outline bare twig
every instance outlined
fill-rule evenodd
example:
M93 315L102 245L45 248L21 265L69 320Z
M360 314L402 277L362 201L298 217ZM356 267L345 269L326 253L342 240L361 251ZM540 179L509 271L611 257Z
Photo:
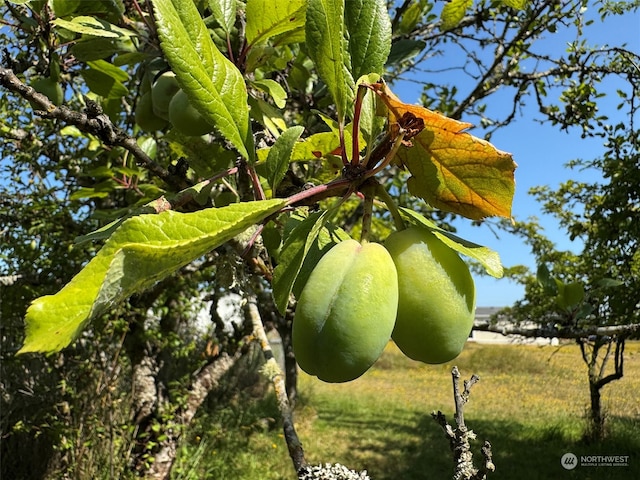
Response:
M443 429L448 440L453 453L455 466L453 480L485 480L489 472L493 472L495 468L492 458L491 444L486 440L481 450L484 460L482 467L478 469L473 465L473 455L471 451L470 442L476 438L475 433L467 428L464 419L464 405L468 402L472 386L479 381L479 377L474 374L468 381L464 380L462 392L460 388L460 371L454 366L452 370L453 390L456 411L455 415L456 429L447 422L445 415L440 411L432 413L432 417Z

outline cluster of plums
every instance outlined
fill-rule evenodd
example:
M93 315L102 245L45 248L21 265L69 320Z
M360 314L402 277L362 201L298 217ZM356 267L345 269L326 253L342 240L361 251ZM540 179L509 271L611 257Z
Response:
M431 364L444 363L459 355L473 326L475 303L475 286L468 267L458 254L425 228L412 227L391 234L383 244L347 240L335 245L322 257L312 272L299 298L293 323L293 345L295 356L302 370L327 382L347 382L361 376L379 357L391 338L405 355L412 359Z
M151 132L163 129L170 123L172 127L181 133L188 136L200 136L209 132L213 129L190 102L186 94L180 87L173 72L168 71L158 75L151 83L150 87L139 97L135 112L135 120L142 130Z

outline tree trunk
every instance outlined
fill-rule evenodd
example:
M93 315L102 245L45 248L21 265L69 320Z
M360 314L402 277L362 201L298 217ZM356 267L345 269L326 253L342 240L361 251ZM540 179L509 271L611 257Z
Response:
M604 437L604 420L601 405L601 394L600 389L601 387L598 382L598 379L593 377L590 372L589 378L590 398L590 405L589 426L587 431L587 435L590 440L601 441Z
M626 338L625 336L612 337L597 337L593 342L590 355L587 352L586 346L589 343L583 339L578 342L582 353L583 359L588 367L588 371L590 395L590 407L589 422L586 434L586 439L594 441L600 441L604 439L605 435L605 416L602 410L601 397L601 389L608 384L623 377L623 371L624 349ZM614 372L605 376L605 371L611 352L612 344L615 344L614 363ZM606 345L606 350L600 364L598 364L598 357L600 349Z

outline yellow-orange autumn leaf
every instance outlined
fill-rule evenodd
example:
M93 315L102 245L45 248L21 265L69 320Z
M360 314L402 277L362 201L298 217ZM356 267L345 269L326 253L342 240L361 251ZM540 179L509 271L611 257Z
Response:
M402 103L382 82L370 86L388 108L389 127L392 134L398 134L401 128L408 132L409 142L404 142L393 161L408 169L412 176L408 179L408 187L411 194L423 199L436 208L459 214L474 220L490 216L511 217L511 208L515 187L514 173L516 166L511 154L498 150L490 143L463 131L473 125L452 119L420 106Z

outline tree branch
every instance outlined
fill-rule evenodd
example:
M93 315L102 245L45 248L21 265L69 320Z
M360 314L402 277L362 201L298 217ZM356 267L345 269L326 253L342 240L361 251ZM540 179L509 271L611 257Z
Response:
M34 112L45 118L61 120L70 125L76 126L79 130L97 137L107 146L118 146L127 150L153 174L175 188L184 189L189 186L184 180L173 176L170 172L150 158L139 146L135 138L129 136L112 122L107 115L101 112L97 104L89 104L86 112L82 113L71 109L63 105L59 106L54 105L46 96L37 92L31 87L25 84L15 75L11 69L0 67L0 84L11 91L17 93L41 109Z
M477 331L484 331L498 333L505 335L518 335L526 337L533 337L575 339L586 338L590 336L611 336L622 335L628 337L640 332L640 323L623 325L599 326L586 327L582 328L567 326L563 326L549 325L530 328L514 325L508 325L502 326L489 322L482 322L474 325L473 329Z

